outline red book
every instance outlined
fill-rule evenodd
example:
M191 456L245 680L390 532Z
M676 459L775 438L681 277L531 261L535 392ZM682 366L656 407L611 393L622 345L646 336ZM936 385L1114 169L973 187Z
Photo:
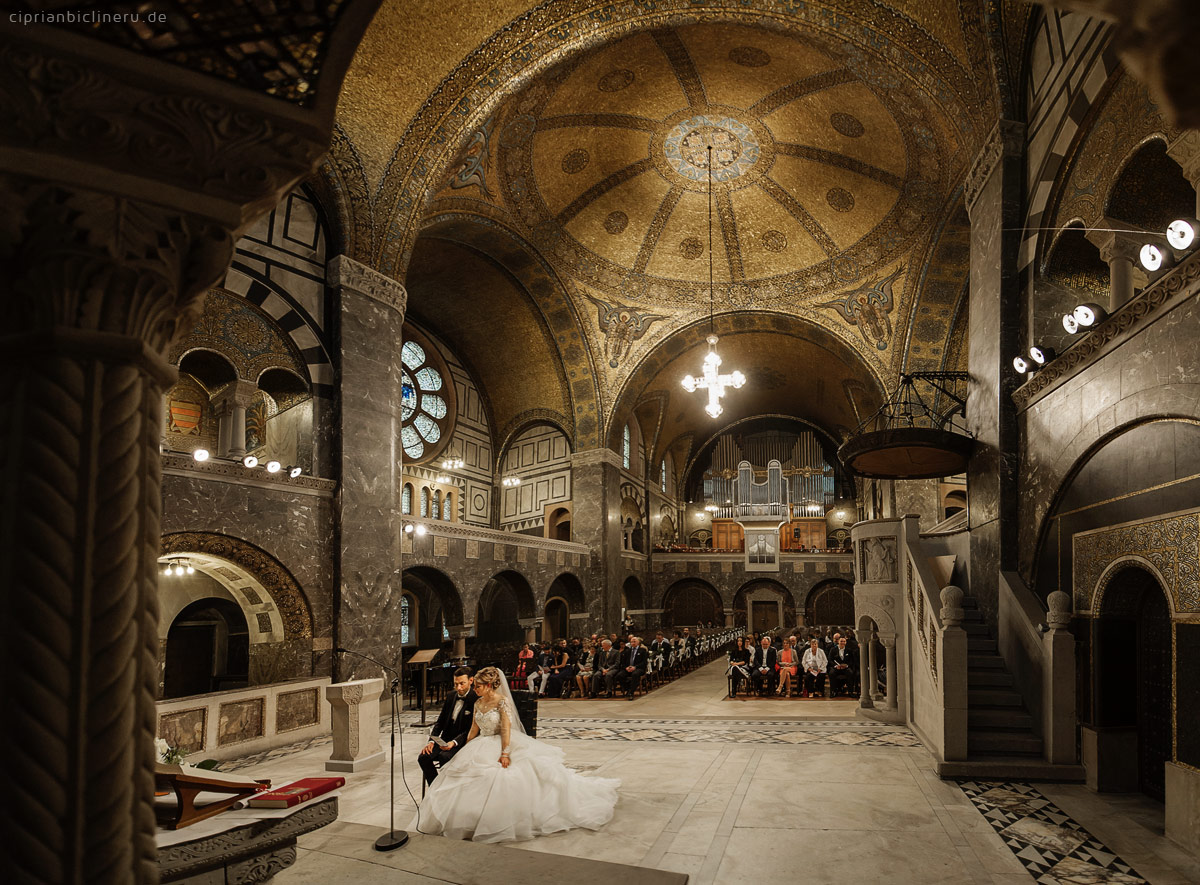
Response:
M259 794L251 798L248 803L250 807L265 808L289 808L343 786L345 782L344 777L327 777L323 778L305 778L271 791Z

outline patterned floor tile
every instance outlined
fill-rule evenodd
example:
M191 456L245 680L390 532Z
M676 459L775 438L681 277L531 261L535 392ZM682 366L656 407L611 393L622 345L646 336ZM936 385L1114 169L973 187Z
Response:
M1118 856L1029 784L1001 782L960 781L958 785L1037 882L1047 885L1058 883L1065 885L1135 885L1146 881Z

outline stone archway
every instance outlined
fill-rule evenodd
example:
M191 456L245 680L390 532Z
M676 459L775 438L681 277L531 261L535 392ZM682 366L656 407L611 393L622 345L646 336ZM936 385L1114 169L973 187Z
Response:
M834 579L821 583L810 591L805 601L805 623L809 626L835 626L850 625L854 623L854 604L853 585L846 581Z
M719 592L706 582L696 579L683 579L670 586L664 595L663 604L663 623L666 627L702 625L710 621L719 626L724 624L724 608Z

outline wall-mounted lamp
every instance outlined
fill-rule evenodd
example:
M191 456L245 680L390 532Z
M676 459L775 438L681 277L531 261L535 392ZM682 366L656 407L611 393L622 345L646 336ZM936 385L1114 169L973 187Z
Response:
M193 451L192 455L196 462L204 462L208 460L210 456L210 452L206 449L200 448Z

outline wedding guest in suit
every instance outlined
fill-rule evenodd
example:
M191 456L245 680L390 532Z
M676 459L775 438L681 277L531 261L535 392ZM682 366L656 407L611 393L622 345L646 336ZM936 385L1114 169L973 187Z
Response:
M785 637L783 647L779 653L779 668L780 684L776 691L776 695L785 695L791 698L794 694L794 684L799 672L799 656L795 644L795 636L790 635Z
M627 700L633 700L635 691L641 679L646 673L649 658L647 649L641 646L639 637L632 636L629 645L620 656L619 678Z
M750 682L751 662L751 651L747 645L744 637L737 637L735 649L730 653L730 667L729 671L730 687L730 697L735 697L740 684Z
M594 643L590 639L584 643L581 651L576 661L576 671L575 680L579 693L580 698L586 698L590 693L590 688L595 669L595 664L597 656Z
M528 690L532 693L540 688L539 696L545 696L546 681L555 662L551 644L547 641L542 647L536 657L527 680Z
M839 640L838 647L833 650L828 657L828 674L830 679L831 693L835 697L842 693L853 695L855 685L859 681L856 673L857 655L852 655L848 647L847 639L843 636Z
M809 649L805 651L802 661L802 666L804 673L804 696L824 696L824 686L828 662L825 654L819 646L818 640L814 638L810 642Z
M610 639L604 639L601 643L601 651L597 654L591 686L591 697L596 699L600 686L603 682L606 698L613 698L614 682L618 672L619 656Z
M453 674L453 692L445 701L441 712L431 732L431 739L417 757L427 783L432 783L438 774L438 766L446 764L467 741L473 722L472 717L476 694L472 689L471 671L465 667L459 667ZM445 742L445 746L439 746L434 737L440 738Z
M752 663L752 682L757 693L764 694L775 684L778 659L777 652L771 645L771 637L763 635L760 646L756 649Z

